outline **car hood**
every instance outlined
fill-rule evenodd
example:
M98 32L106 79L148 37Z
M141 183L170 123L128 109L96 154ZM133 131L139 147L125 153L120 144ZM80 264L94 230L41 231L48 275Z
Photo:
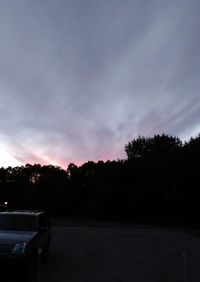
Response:
M0 244L14 244L21 241L29 242L36 234L36 232L32 231L14 231L0 230Z

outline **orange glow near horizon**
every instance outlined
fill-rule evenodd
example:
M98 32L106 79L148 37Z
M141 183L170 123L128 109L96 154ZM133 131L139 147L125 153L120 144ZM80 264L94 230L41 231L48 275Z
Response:
M102 147L100 152L96 153L96 157L92 158L90 151L90 156L87 158L82 158L78 159L77 157L73 158L72 156L65 157L58 154L58 156L55 152L48 150L43 150L40 148L28 148L24 151L19 152L16 154L14 149L10 150L2 144L0 146L0 167L9 167L9 166L13 167L20 166L28 164L32 165L36 164L45 165L51 165L60 167L66 170L69 164L74 163L77 167L81 166L89 161L97 162L100 161L106 162L107 161L111 161L115 160L120 159L120 153L118 147L116 151L107 149L103 152Z

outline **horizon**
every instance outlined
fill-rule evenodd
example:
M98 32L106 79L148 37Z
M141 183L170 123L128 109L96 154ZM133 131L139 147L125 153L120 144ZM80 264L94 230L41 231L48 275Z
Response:
M85 164L89 162L92 162L97 163L101 161L105 163L105 162L120 161L126 160L127 158L127 156L125 156L126 158L122 158L112 159L102 160L102 159L94 161L95 160L86 160L86 161L81 163L77 163L71 162L67 163L66 167L62 166L52 162L40 163L29 163L31 162L23 163L16 163L14 159L14 166L13 164L3 165L5 166L0 165L0 169L1 168L7 169L9 167L13 168L16 167L20 167L28 165L32 165L49 166L59 167L60 169L67 170L69 165L69 164L73 164L77 166L78 167L80 167ZM186 139L181 139L177 136L171 136L174 137L179 138L183 145L190 141L192 138L196 138L200 137L200 133L190 137ZM13 161L11 156L9 154L5 154L5 151L3 151L3 159L4 157L4 153L8 161ZM155 134L151 136L138 136L136 139L140 137L144 137L147 138L155 136L157 134ZM0 150L0 154L2 158L2 153ZM127 143L132 141L134 140L129 140ZM164 135L168 135L169 136L168 134L163 133ZM126 143L124 146L125 147Z

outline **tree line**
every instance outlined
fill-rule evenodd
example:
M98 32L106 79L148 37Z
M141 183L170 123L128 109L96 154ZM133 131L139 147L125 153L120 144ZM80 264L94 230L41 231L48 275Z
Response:
M126 159L113 161L99 161L97 162L89 161L80 166L70 163L66 170L60 167L49 165L43 166L39 164L14 167L0 168L0 194L1 204L6 200L11 208L42 208L53 214L57 213L69 215L84 216L105 219L111 219L138 221L146 222L151 220L159 222L184 222L197 223L200 215L199 190L200 150L200 135L184 143L177 137L162 134L151 137L144 137L140 136L125 145Z

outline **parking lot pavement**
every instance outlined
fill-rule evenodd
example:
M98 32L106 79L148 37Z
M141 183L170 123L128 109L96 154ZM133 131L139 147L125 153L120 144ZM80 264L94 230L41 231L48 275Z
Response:
M185 282L200 282L200 238L182 232L165 230L128 228L106 227L64 227L58 226L52 228L52 243L50 256L48 262L41 264L40 270L37 274L34 281L47 282L112 282Z

